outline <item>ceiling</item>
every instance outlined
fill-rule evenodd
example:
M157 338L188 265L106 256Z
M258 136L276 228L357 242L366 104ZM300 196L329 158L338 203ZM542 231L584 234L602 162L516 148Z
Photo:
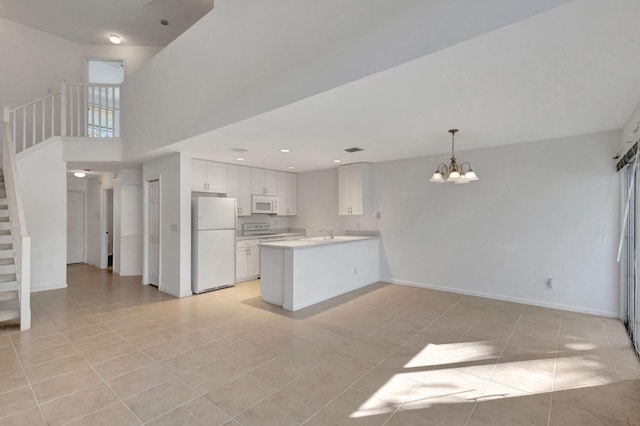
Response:
M375 162L449 152L450 148L449 128L460 128L455 144L460 151L576 135L622 128L640 99L640 56L635 54L640 43L637 19L640 14L640 2L633 0L602 1L598 0L578 0L569 3L407 63L257 116L166 147L162 152L187 151L197 157L236 163L238 155L230 149L245 148L242 164L284 170L293 165L298 172L332 167L334 158L344 162L367 161ZM352 155L343 151L355 145L366 150ZM279 148L291 148L291 153L281 154Z
M123 45L150 46L166 46L213 8L213 0L46 0L0 0L0 15L10 20L83 44L109 44L108 36L115 33L121 36ZM165 27L159 22L164 19L170 22Z

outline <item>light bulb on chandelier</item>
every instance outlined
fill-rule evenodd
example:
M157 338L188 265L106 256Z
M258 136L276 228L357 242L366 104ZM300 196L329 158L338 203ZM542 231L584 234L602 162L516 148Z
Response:
M439 164L436 170L430 180L430 182L439 183L452 182L456 184L466 184L473 181L480 180L473 170L469 162L464 162L458 165L455 155L454 144L455 133L458 132L458 129L451 129L448 131L452 136L452 155L450 159L450 164L448 165L444 163Z

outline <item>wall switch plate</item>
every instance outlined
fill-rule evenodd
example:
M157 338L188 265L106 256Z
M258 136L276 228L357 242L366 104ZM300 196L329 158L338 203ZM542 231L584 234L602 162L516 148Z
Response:
M547 281L546 285L548 290L552 290L553 288L553 280L552 278L548 278Z
M376 218L379 219L381 219L381 212L377 212L376 214Z

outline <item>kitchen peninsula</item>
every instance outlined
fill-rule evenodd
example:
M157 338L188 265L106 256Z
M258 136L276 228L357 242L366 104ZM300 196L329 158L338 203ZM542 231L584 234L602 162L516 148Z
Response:
M261 268L261 290L263 298L266 302L281 306L286 310L295 311L371 284L379 281L379 237L337 236L333 238L325 237L317 237L291 241L286 241L260 244Z

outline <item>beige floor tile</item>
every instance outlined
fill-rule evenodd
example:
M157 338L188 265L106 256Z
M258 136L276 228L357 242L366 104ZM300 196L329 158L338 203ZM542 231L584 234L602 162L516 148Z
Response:
M226 413L204 398L200 397L173 410L153 420L146 424L156 426L173 426L181 424L192 426L212 426L221 425L230 420L230 416Z
M183 381L196 390L201 393L206 393L245 374L245 370L228 360L216 361L194 370L180 376Z
M46 423L38 407L33 408L21 411L7 417L0 418L0 426L34 426L45 425Z
M20 368L15 369L17 370L4 374L0 374L0 394L28 385L28 382L24 373Z
M102 383L100 378L90 367L84 367L69 373L32 385L33 391L39 403L42 404L69 394L82 389Z
M309 371L310 367L304 363L291 360L290 359L278 356L272 360L249 372L248 374L277 389L287 384Z
M56 359L49 362L43 363L30 367L25 368L25 372L32 384L38 383L51 378L65 374L72 371L87 367L88 365L82 356L78 355L72 355L67 357Z
M153 363L153 360L143 353L137 350L101 363L94 364L95 370L100 374L103 379L108 380L129 372L143 367Z
M548 415L550 407L550 394L538 394L536 395L514 396L506 397L502 399L482 400L477 404L469 421L468 425L485 425L508 426L516 424L529 425L546 425L548 420Z
M37 404L32 392L28 386L0 394L0 413L5 416L13 415L18 412L26 410L36 406Z
M128 341L133 345L139 348L143 348L160 344L168 341L175 338L176 336L166 330L160 330L128 338Z
M174 377L175 376L161 366L154 363L114 378L108 381L109 386L116 392L120 398L124 399L143 391L151 388Z
M125 400L124 401L137 417L143 422L147 422L172 410L196 398L198 394L178 380L174 379L154 387Z
M241 424L199 394L219 394L221 388L241 387L239 378L265 386L269 393L237 417L247 423L271 417L270 412L293 413L276 417L283 424L299 424L296 411L277 408L281 404L331 412L334 420L315 413L306 425L353 423L375 424L388 414L388 424L463 425L471 414L469 424L546 424L550 404L552 424L615 424L631 413L640 416L640 367L623 325L617 320L396 285L377 284L291 315L261 301L258 281L191 298L175 299L152 287L139 285L139 277L122 277L84 265L68 267L68 288L32 295L33 328L22 333L17 326L0 327L0 407L5 404L13 414L0 419L0 424L37 424L43 421L28 390L27 376L44 407L72 400L74 395L101 385L88 367L87 360L104 380L112 381L124 396L154 386L126 399L146 421L176 424L208 416L214 423ZM81 424L136 424L139 420L112 393L110 405L93 409L78 403L67 411ZM162 362L189 385L170 379L173 373L159 374L154 359ZM551 405L549 379L556 391ZM382 408L390 413L374 414Z
M624 421L604 416L559 402L554 402L551 407L550 425L553 426L574 425L589 426L627 426L630 424Z
M49 347L44 350L33 351L33 350L23 352L23 354L19 354L21 362L24 367L28 367L39 364L44 362L48 362L54 359L61 358L79 353L72 344L67 342L60 345Z
M336 423L325 417L319 414L311 418L311 419L304 423L305 426L338 426Z
M128 408L123 402L118 402L114 404L77 419L67 424L69 426L133 426L142 424Z
M274 389L266 384L248 375L243 375L236 379L215 389L215 390L204 395L205 397L225 411L234 416L256 403L270 394L274 392Z
M174 338L155 345L142 348L143 352L152 358L157 361L166 359L182 353L190 351L196 348L196 346L190 342L180 338Z
M104 384L99 384L68 395L63 397L41 405L42 412L49 425L60 425L88 414L117 402L117 396Z
M320 411L320 414L341 425L382 425L395 411L400 405L390 404L352 388L350 388L336 398Z
M296 401L278 392L268 397L262 401L243 412L235 418L242 424L249 426L258 426L266 424L273 425L290 425L292 426L301 424L312 416L317 410Z
M167 369L177 375L180 375L196 369L215 361L217 358L208 352L201 349L195 349L191 351L182 353L166 359L160 362Z
M553 384L553 376L543 372L539 372L532 369L526 369L517 365L507 364L498 364L490 380L496 382L518 389L530 392L551 392Z

